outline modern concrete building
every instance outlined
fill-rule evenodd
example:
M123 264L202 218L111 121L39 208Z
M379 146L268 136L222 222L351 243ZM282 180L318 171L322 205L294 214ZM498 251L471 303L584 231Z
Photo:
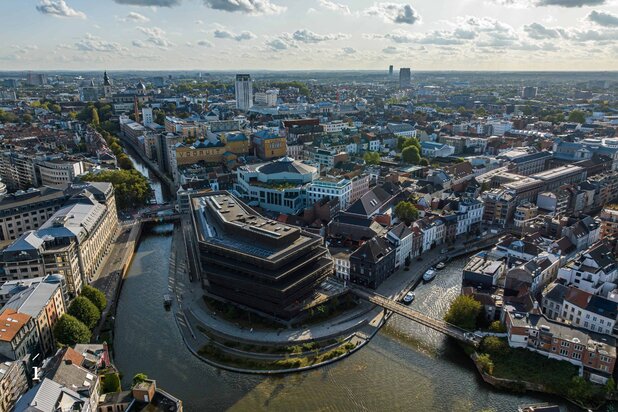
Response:
M253 86L250 74L236 74L235 86L236 108L240 110L247 111L253 107Z
M320 236L306 232L297 227L284 224L263 217L228 192L213 192L192 200L192 215L195 238L198 244L203 286L209 295L254 310L284 319L291 319L311 308L315 301L311 296L325 278L333 273L333 262Z
M411 69L409 68L400 68L399 73L399 87L402 88L410 88L412 84L411 79Z
M14 406L17 401L29 388L28 373L28 367L25 361L21 360L13 361L0 359L0 412L7 412L12 411Z
M322 177L308 184L306 188L307 200L307 206L311 206L316 203L326 198L330 200L337 199L339 203L340 210L344 210L351 204L352 184L350 180L344 178L326 177Z

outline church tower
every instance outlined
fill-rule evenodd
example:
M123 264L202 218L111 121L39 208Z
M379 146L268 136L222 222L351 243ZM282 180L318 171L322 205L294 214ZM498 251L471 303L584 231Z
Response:
M103 87L104 97L107 99L111 99L112 95L112 85L110 80L106 71L104 73L103 83Z

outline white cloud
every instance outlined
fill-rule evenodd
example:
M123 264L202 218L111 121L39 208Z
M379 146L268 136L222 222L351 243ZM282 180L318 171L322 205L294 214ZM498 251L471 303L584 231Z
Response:
M235 40L239 42L247 40L252 40L258 37L250 31L243 31L239 33L235 33L225 29L216 29L213 33L215 38L224 39L230 39Z
M345 15L351 15L351 11L349 7L347 5L339 3L329 0L318 0L318 4L323 8L332 11L341 13Z
M119 44L115 42L111 42L104 40L100 38L87 33L84 38L75 43L74 47L79 51L94 52L114 53L118 53L127 50Z
M319 34L307 29L302 29L298 30L291 34L291 38L296 41L304 43L318 43L326 41L345 39L351 37L347 34L339 33Z
M283 13L286 9L286 7L275 4L268 0L202 0L206 6L215 10L219 10L229 12L237 12L252 15L270 15Z
M417 11L409 4L402 4L386 2L374 3L374 5L364 10L364 14L368 16L374 16L382 18L385 21L389 23L404 24L413 24L420 22L421 18Z
M147 17L139 13L134 12L130 12L126 17L126 21L127 20L138 22L148 22L150 19Z
M76 10L72 8L63 0L42 0L37 4L36 8L40 13L57 17L76 18L85 19L86 17L85 13Z
M166 33L163 29L156 27L148 27L138 26L137 29L146 35L146 42L150 43L162 49L167 49L175 44L165 38Z

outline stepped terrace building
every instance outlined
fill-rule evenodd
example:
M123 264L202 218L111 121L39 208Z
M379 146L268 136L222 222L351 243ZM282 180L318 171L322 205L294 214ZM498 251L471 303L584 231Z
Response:
M299 228L264 218L228 192L214 192L192 199L192 214L202 269L203 285L207 292L215 297L283 319L291 319L312 306L313 293L322 281L333 272L333 261L319 236L308 233Z

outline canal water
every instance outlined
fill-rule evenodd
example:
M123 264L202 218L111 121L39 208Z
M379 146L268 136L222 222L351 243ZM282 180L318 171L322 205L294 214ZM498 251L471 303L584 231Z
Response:
M497 391L480 381L471 362L455 344L439 334L396 315L367 346L348 358L326 367L303 373L272 377L239 374L218 370L198 360L185 348L172 314L163 309L162 296L169 288L168 267L172 240L169 225L156 227L144 235L122 289L117 315L114 345L116 365L123 374L123 385L129 385L133 375L142 372L157 380L159 386L169 391L183 400L186 411L359 411L516 411L519 404L553 400L539 395L518 395ZM455 260L430 283L418 286L414 306L431 316L442 317L450 300L458 294L464 260ZM571 410L577 409L562 403Z
M136 154L131 151L125 152L132 161L134 166L137 171L148 179L151 187L154 193L154 197L157 203L157 204L161 204L169 200L169 189L164 185L160 181L147 167L144 163L142 163Z

